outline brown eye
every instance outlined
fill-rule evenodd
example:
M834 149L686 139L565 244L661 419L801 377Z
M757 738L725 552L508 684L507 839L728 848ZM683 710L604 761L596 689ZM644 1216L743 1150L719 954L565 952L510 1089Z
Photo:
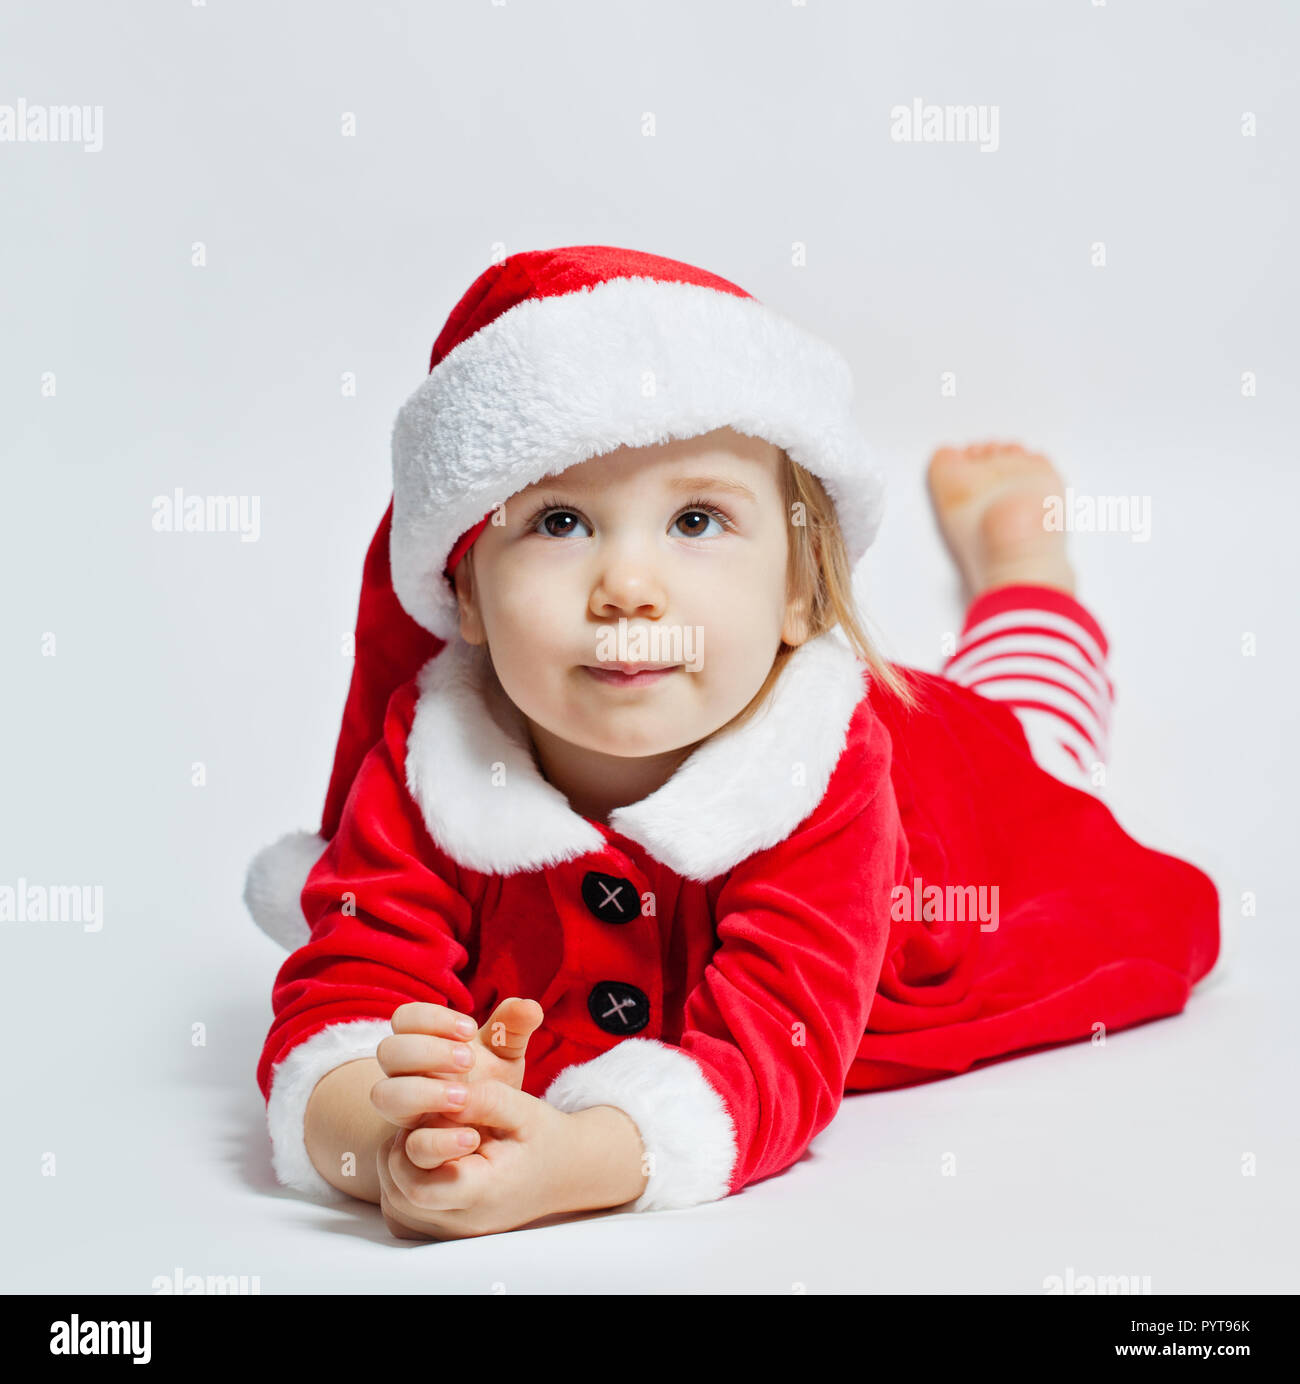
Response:
M537 512L535 516L528 521L527 531L540 533L553 538L565 538L574 535L576 524L585 527L585 523L576 512L559 506L546 506Z
M693 538L701 538L711 536L708 531L709 524L716 523L720 533L726 533L731 527L729 517L721 510L711 504L696 502L681 512L674 522L682 536Z

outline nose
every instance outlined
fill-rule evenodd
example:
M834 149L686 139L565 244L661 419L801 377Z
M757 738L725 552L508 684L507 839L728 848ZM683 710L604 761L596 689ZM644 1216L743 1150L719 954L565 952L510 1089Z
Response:
M606 549L598 576L593 586L589 604L592 614L603 620L622 617L660 618L666 609L667 597L655 568L653 558L639 545L612 544Z

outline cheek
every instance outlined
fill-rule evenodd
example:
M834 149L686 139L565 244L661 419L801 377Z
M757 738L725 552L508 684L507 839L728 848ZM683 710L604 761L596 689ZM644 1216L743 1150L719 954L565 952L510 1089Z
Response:
M728 572L724 580L708 583L701 582L697 589L699 600L691 599L693 610L699 613L709 634L716 633L719 643L743 633L749 640L768 631L779 634L786 612L785 572L779 565L752 562Z
M546 655L564 647L561 633L566 627L563 616L564 600L553 588L537 582L510 585L509 591L498 594L484 604L484 621L494 660L498 665L507 664L526 671L544 664Z
M702 656L703 689L711 699L732 700L739 696L746 700L767 675L780 644L782 621L776 612L765 607L758 609L751 605L733 609L719 608L711 610L703 634L698 637L698 648Z
M788 552L781 534L766 533L755 537L740 553L733 549L725 568L719 572L717 584L727 591L729 598L739 599L753 606L783 599L788 563Z
M538 539L531 543L521 540L518 545L509 549L498 563L491 593L492 603L502 618L524 627L537 615L552 615L554 611L572 603L574 582L560 554L545 548Z

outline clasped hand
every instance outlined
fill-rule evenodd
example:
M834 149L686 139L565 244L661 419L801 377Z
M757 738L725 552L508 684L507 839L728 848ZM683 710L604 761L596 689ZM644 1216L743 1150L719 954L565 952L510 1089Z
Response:
M375 1055L386 1075L370 1091L371 1104L397 1128L376 1152L382 1211L387 1227L397 1238L438 1240L478 1236L513 1229L567 1208L564 1179L572 1155L573 1117L522 1090L527 1042L545 1015L535 1000L512 998L500 1002L487 1023L468 1036L457 1031L456 1022L467 1017L443 1005L413 1002L398 1007L392 1016L394 1034L379 1041ZM455 1062L455 1049L467 1049L472 1060L467 1068Z

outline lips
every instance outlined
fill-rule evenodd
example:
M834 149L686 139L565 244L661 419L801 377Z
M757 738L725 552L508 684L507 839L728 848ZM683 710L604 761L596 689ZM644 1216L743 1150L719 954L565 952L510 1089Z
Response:
M665 679L678 669L681 665L664 665L608 663L597 666L584 665L585 670L595 679L607 685L628 687L647 686Z

